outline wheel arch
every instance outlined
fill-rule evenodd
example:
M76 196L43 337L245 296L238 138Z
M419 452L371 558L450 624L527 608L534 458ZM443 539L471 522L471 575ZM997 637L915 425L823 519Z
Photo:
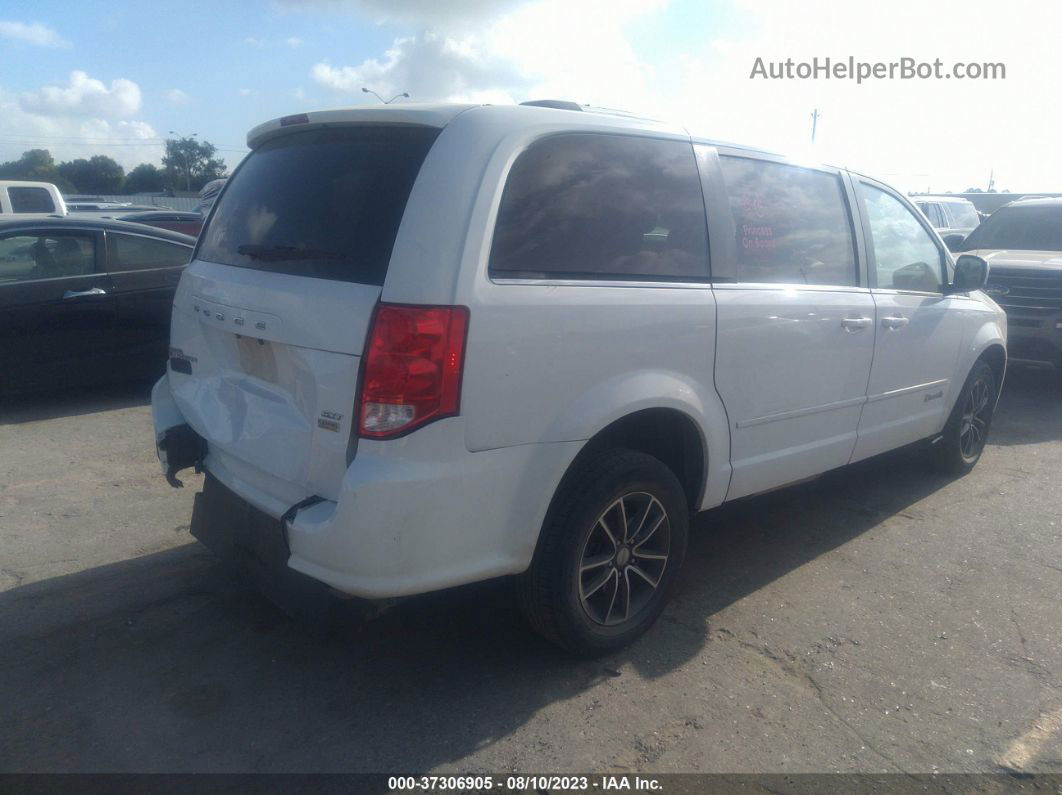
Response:
M606 440L617 441L625 430L625 439L637 449L653 453L639 433L631 430L644 425L655 426L662 424L673 430L677 427L698 441L700 457L699 481L694 488L686 479L691 468L674 466L691 502L691 510L703 510L720 504L724 501L730 478L730 429L726 411L712 384L692 379L686 374L663 369L650 369L627 373L599 382L563 408L544 434L542 441L583 440L583 448L590 449Z
M970 373L978 361L984 361L992 367L997 379L997 383L1001 388L1007 364L1006 339L1006 325L997 317L986 318L978 316L974 329L970 331L959 358L952 389L948 399L949 416L960 396L962 389Z
M677 408L660 406L633 410L602 427L587 440L575 455L559 479L551 496L538 531L531 559L538 558L542 542L542 528L547 526L555 512L559 499L571 481L589 461L606 449L630 449L650 455L659 460L674 473L683 488L687 507L691 515L699 510L708 485L709 457L718 453L709 450L709 445L701 426L690 413Z
M700 425L690 414L672 407L655 407L635 410L611 422L588 439L568 467L557 488L559 494L570 475L578 470L587 460L603 450L617 448L631 449L657 458L675 474L682 486L691 512L698 510L704 495L709 467L709 453L708 444Z
M1006 350L1002 343L995 342L985 347L977 357L977 361L985 361L992 368L996 378L997 386L998 390L1001 390L1006 371L1007 359L1007 355Z
M648 409L640 409L615 419L588 439L568 466L555 489L546 513L548 518L553 503L561 493L570 478L589 460L602 451L619 448L638 451L651 455L671 470L682 485L690 513L697 512L704 497L708 468L708 445L700 426L689 414L678 409L660 407Z

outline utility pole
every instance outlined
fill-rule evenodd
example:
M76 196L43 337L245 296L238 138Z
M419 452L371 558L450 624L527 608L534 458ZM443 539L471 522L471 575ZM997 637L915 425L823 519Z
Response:
M992 192L994 185L994 169L990 169L990 176L987 191L985 192Z
M818 119L821 115L816 107L811 115L813 121L811 135L811 141L813 145L816 139L817 123Z

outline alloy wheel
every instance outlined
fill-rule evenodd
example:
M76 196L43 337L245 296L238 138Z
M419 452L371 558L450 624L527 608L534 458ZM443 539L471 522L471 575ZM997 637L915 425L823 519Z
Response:
M668 561L671 543L669 518L662 504L649 493L635 492L618 498L602 512L588 534L580 557L578 579L580 603L585 613L593 622L606 626L614 626L628 621L646 607L659 587Z
M964 459L971 461L979 455L986 442L988 424L991 417L991 387L986 378L980 377L972 383L966 399L961 418L959 435L960 451Z

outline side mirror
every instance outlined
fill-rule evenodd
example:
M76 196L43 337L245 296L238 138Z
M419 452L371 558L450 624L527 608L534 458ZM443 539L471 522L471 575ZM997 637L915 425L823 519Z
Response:
M956 263L953 282L945 289L946 294L969 292L982 289L987 282L989 267L987 261L977 256L964 254L959 257Z
M956 253L962 251L962 246L966 237L959 233L951 233L943 237L943 241L946 246L951 252Z

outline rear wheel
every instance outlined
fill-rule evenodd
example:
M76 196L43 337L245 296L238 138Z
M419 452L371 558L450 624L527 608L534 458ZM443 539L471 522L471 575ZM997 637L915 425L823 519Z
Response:
M965 474L975 466L983 451L993 416L999 387L993 370L985 361L978 361L972 369L948 420L941 438L934 445L935 464L942 470L951 474Z
M565 479L547 518L532 565L519 581L521 605L532 625L547 638L573 653L589 656L611 652L630 643L650 627L664 607L686 551L688 511L682 486L671 470L655 458L634 450L607 450L591 458Z

